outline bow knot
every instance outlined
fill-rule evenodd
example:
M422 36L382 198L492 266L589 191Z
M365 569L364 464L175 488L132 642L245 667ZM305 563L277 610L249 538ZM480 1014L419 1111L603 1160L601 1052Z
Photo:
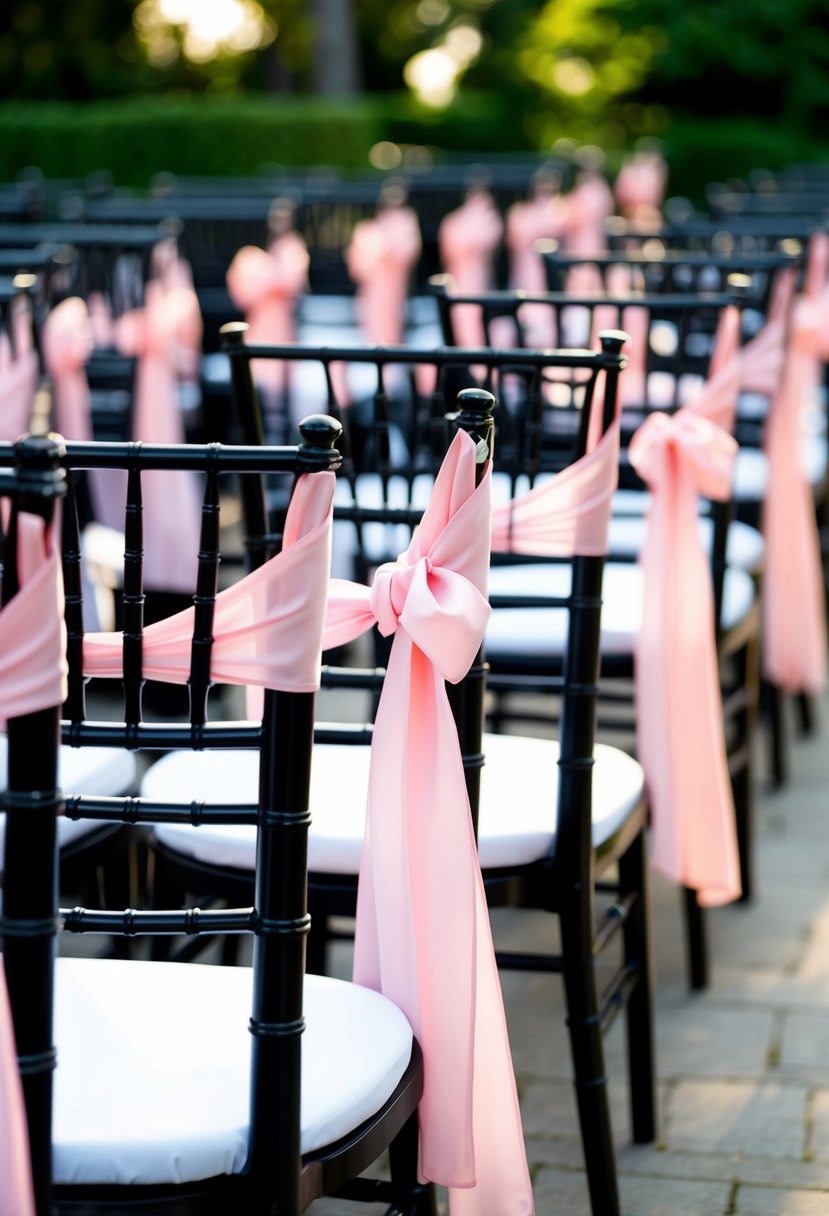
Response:
M669 479L672 466L679 465L691 478L698 492L711 499L724 500L729 496L733 466L738 447L735 439L715 423L689 409L681 409L675 415L652 414L643 423L631 442L629 451L631 463L642 479L653 489L659 488Z

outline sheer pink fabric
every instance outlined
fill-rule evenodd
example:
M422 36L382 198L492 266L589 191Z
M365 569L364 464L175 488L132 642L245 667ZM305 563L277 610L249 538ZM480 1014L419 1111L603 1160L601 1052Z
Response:
M256 246L246 246L238 251L228 269L226 279L229 293L235 305L244 312L248 327L246 341L252 344L282 344L295 341L294 313L297 297L307 289L309 255L303 239L296 232L288 232L276 238L267 252ZM288 366L280 360L258 360L251 363L251 370L258 384L275 395L283 389Z
M452 277L454 290L459 294L478 294L491 289L493 277L492 259L502 237L504 228L502 219L489 194L484 191L475 191L467 198L461 207L445 216L439 228L438 239L442 267ZM474 305L456 307L453 312L453 323L457 345L474 347L485 345L485 340L481 309Z
M587 454L551 479L510 502L493 508L492 551L555 557L572 555L601 556L607 552L608 527L612 511L612 498L618 482L619 452L619 423L617 419Z
M461 681L479 650L490 609L485 595L489 556L490 474L475 488L475 444L459 431L436 479L430 503L406 553L379 569L371 588L333 579L324 639L325 648L350 641L376 623L384 636L395 635L372 742L366 833L359 882L354 981L383 992L406 1012L425 1055L425 1086L420 1108L422 1175L449 1187L451 1216L527 1216L533 1205L505 1019L456 730L443 683Z
M415 212L408 206L390 205L380 209L374 219L360 221L355 227L346 254L348 273L357 286L357 307L360 324L368 342L380 345L394 345L403 342L405 311L410 276L420 254L421 240L419 225Z
M638 753L645 772L652 813L652 866L670 878L695 890L701 906L714 906L738 899L741 889L733 800L728 771L716 647L714 609L709 560L701 545L698 530L698 494L721 500L729 496L737 444L722 424L734 418L740 374L738 357L739 315L736 309L727 309L721 322L709 381L699 395L672 416L652 414L635 434L629 450L631 463L653 493L641 559L643 571L643 616L635 654Z
M321 651L320 642L330 573L332 507L335 477L329 472L300 476L290 504L281 552L254 572L219 594L216 600L210 673L214 681L299 692L314 691L319 685ZM143 637L144 674L149 678L183 685L189 678L194 607L146 627ZM87 676L120 677L122 669L122 633L88 633L84 639L84 671Z
M22 1085L17 1066L17 1056L4 968L0 953L0 1180L0 1216L36 1216L29 1154L29 1141Z
M96 349L109 349L115 347L114 323L109 302L102 292L90 292L87 302L90 320L92 327L94 345Z
M178 400L176 372L176 350L192 343L193 332L200 331L201 319L196 293L177 287L166 292L157 280L147 283L144 307L124 314L116 321L115 334L118 349L125 355L137 357L134 410L133 438L148 443L182 443L185 437ZM191 593L195 580L200 522L200 497L197 476L181 469L175 472L150 471L142 476L144 543L146 555L143 581L148 589Z
M509 287L514 290L523 290L533 295L547 291L547 281L542 258L535 248L536 242L543 239L564 241L568 223L568 205L566 199L558 192L540 191L525 201L515 203L507 210L505 232L509 258ZM557 345L556 321L553 310L543 305L526 304L521 309L522 322L526 328L528 345L544 348Z
M30 317L27 311L18 310L13 315L14 349L6 333L0 334L0 439L14 441L29 430L39 376L38 359L33 346Z
M628 335L625 345L627 364L624 372L619 381L619 398L622 406L633 405L643 405L646 399L646 374L650 321L648 309L632 305L622 311L621 318L616 305L599 305L594 309L592 332L590 343L591 348L597 348L599 334L602 330L623 329ZM641 293L636 281L634 268L620 263L608 267L605 281L608 295L614 297L636 296Z
M763 660L766 677L786 690L819 693L825 685L827 670L826 617L819 535L811 486L802 465L803 411L814 396L829 349L829 235L813 236L804 294L795 301L784 368L767 420L765 442L768 465L768 478L763 516L766 557L763 603Z
M589 255L603 253L606 249L605 222L614 211L614 200L610 185L599 171L584 171L580 175L574 188L568 196L568 222L565 249L576 254Z
M617 207L625 218L634 222L658 224L661 220L661 209L664 199L668 175L667 162L658 152L640 151L625 160L614 182L613 191Z
M86 304L79 297L70 297L58 304L49 314L43 328L42 343L44 362L52 381L53 408L51 422L52 428L69 440L87 441L92 439L90 391L84 367L94 348L94 328ZM121 470L91 469L87 473L95 518L99 523L123 532L126 492L126 473Z
M0 720L60 705L66 694L65 636L61 571L54 539L58 525L49 530L42 519L22 514L18 517L20 590L0 612ZM4 971L0 962L0 1216L34 1216L34 1200L30 1170L27 1124Z

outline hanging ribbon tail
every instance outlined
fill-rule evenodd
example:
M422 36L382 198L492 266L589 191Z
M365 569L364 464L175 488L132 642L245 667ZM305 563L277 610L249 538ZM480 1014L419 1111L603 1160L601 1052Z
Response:
M60 517L57 504L55 522L48 528L41 518L22 513L17 516L20 589L0 613L0 718L6 719L61 705L67 694L67 668L65 656L65 625L63 621L64 602L62 572L55 539Z
M33 349L18 350L13 357L7 336L3 333L0 337L0 438L13 442L30 429L35 395L39 378L38 356Z
M766 550L763 602L763 665L766 678L788 691L819 694L825 686L827 670L826 610L819 536L811 486L802 466L801 406L814 386L814 359L809 350L799 346L796 332L791 342L781 386L772 406L767 423L766 453L768 460L768 480L762 521Z
M444 683L461 681L478 652L490 612L485 593L490 546L491 478L489 471L476 488L476 444L459 431L445 457L426 510L405 554L379 568L370 591L332 579L324 646L354 637L375 622L382 635L394 638L375 723L371 754L366 830L359 877L353 979L386 994L406 1012L424 1055L425 1077L420 1116L422 1176L451 1188L451 1210L475 1216L528 1216L534 1211L506 1026L457 733Z
M291 500L281 552L216 597L211 658L211 677L214 681L299 692L314 691L319 685L320 639L326 604L330 563L332 509L335 475L327 471L300 477ZM189 679L194 608L190 608L147 627L143 635L143 670L146 677L183 685ZM84 637L84 674L91 676L119 678L123 661L123 634L91 632Z
M0 957L0 1177L2 1181L0 1188L0 1216L35 1216L34 1192L31 1176L28 1131L23 1092L17 1061L11 1012L1 954Z
M701 546L697 524L697 495L700 490L708 496L727 497L736 442L710 423L681 411L672 418L653 414L635 435L630 448L630 460L653 494L641 559L643 570L643 616L635 657L638 752L645 772L652 813L652 865L668 877L695 890L702 906L718 906L740 897L741 889L734 806L728 771L715 636L714 608L708 559Z

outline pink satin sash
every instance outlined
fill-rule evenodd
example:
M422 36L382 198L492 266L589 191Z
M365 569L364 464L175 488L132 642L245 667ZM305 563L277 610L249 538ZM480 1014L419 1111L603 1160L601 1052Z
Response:
M608 528L612 510L612 498L618 482L620 425L617 419L587 454L549 480L507 503L493 508L492 552L564 557L575 555L600 556L607 552Z
M145 307L126 313L116 321L115 334L119 351L138 358L135 387L133 439L149 443L182 443L185 437L178 400L175 357L178 346L190 343L194 330L202 325L196 293L178 287L165 292L159 281L147 283ZM200 521L200 497L196 475L180 469L174 472L150 471L142 475L143 517L145 560L144 580L146 589L191 593L195 583Z
M813 237L804 295L795 300L784 368L766 423L765 448L768 460L768 478L763 513L766 560L763 597L763 667L768 680L791 692L819 693L825 686L827 670L826 610L819 536L812 489L802 464L802 413L818 386L824 362L829 356L829 235L819 234Z
M394 345L403 342L406 304L410 274L420 254L421 240L418 219L409 206L388 206L379 211L374 219L362 221L355 226L346 254L348 273L357 285L357 308L359 321L368 342L380 345Z
M729 497L737 443L721 424L734 417L739 380L739 313L728 308L721 319L710 379L699 395L672 416L653 413L634 435L629 451L631 463L653 493L641 559L643 571L643 616L635 654L638 753L645 772L652 813L652 865L666 876L695 890L701 906L716 906L739 898L741 887L733 798L729 779L716 646L716 627L709 560L701 545L698 528L698 494L721 500Z
M462 295L476 295L491 289L493 275L492 260L503 234L503 221L488 194L474 193L466 200L461 207L445 216L440 225L438 233L439 250L443 269L452 277L454 291ZM484 328L481 309L474 305L457 306L453 311L453 324L457 345L471 347L485 346Z
M229 293L235 305L244 312L248 328L245 340L251 344L283 344L295 341L294 311L297 297L307 289L309 256L305 243L297 233L289 232L276 239L267 252L256 246L245 246L237 252L228 269L226 279ZM251 370L258 384L275 395L282 390L288 369L282 360L257 360L251 362Z
M332 579L324 648L346 643L376 623L384 636L395 635L373 734L366 829L359 881L354 972L354 981L383 992L406 1012L425 1057L425 1085L420 1107L421 1169L423 1176L449 1187L451 1216L526 1216L534 1210L498 976L456 730L443 683L461 681L479 651L490 609L485 595L489 555L490 475L475 489L475 444L459 431L437 477L429 505L406 553L379 568L372 588Z
M666 160L657 152L641 151L635 153L623 163L614 183L613 190L615 201L621 213L626 219L643 224L651 223L656 226L661 220L661 208L663 204L668 175Z
M65 635L61 568L54 538L60 527L55 523L49 530L42 519L24 514L18 516L20 590L0 612L0 719L4 720L62 704L66 694ZM34 1216L34 1200L30 1168L27 1124L4 971L0 960L0 1216Z
M335 474L324 472L299 477L289 508L281 553L216 597L210 674L215 681L296 692L313 692L319 685L321 650L320 644L330 572L332 508ZM189 677L194 608L190 608L146 627L143 636L143 661L146 678L184 685ZM84 673L89 676L118 678L122 673L122 633L87 633L84 638Z
M71 296L58 304L49 314L43 328L42 345L45 365L52 382L52 428L69 440L87 441L93 439L89 385L85 370L86 361L92 354L95 343L92 319L83 300ZM121 470L90 469L87 474L95 519L101 524L123 532L126 494L126 473Z

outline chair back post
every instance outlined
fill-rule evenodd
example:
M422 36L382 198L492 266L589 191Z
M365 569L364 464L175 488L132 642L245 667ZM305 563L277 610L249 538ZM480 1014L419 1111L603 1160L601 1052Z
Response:
M600 660L601 599L604 557L575 555L573 559L568 632L562 672L562 710L559 737L559 798L556 855L557 887L562 893L562 900L580 902L591 899L592 879L590 869L592 862L592 775ZM620 331L602 331L600 339L604 360L604 388L603 431L615 415L619 373L624 365L622 351L626 335ZM578 919L583 937L580 949L590 953L593 941L592 917L583 916Z
M57 782L60 705L53 706L8 721L8 781L1 805L6 814L3 909L0 925L6 975L11 999L15 1038L26 1106L37 1216L46 1216L51 1210L51 1160L52 1074L57 1062L53 1036L54 971L58 918L57 816L63 805ZM21 511L51 520L55 500L65 493L65 475L60 465L64 449L59 436L28 435L14 445L17 491L7 540L2 602L7 602L16 590L17 514Z
M484 703L488 668L482 646L464 679L457 684L446 684L447 695L457 727L474 830L477 835L481 772L484 763L483 740ZM494 454L494 409L497 405L496 398L486 390L470 388L457 393L459 412L448 417L463 430L476 442L476 487L491 466Z
M264 445L265 439L261 408L249 360L244 353L245 337L249 327L245 322L233 322L223 325L219 331L223 351L229 356L231 384L236 414L244 444L260 447ZM262 477L245 476L241 478L240 493L246 528L249 561L251 569L258 568L267 559L266 540L268 529L264 481Z
M247 1168L251 1183L251 1216L273 1212L298 1213L301 1209L300 1093L305 947L311 921L307 911L307 847L315 694L265 690L260 768L256 874L253 1003L249 1028L252 1035L250 1144ZM310 471L337 467L341 457L334 447L342 429L335 420L319 414L301 422L300 464Z

